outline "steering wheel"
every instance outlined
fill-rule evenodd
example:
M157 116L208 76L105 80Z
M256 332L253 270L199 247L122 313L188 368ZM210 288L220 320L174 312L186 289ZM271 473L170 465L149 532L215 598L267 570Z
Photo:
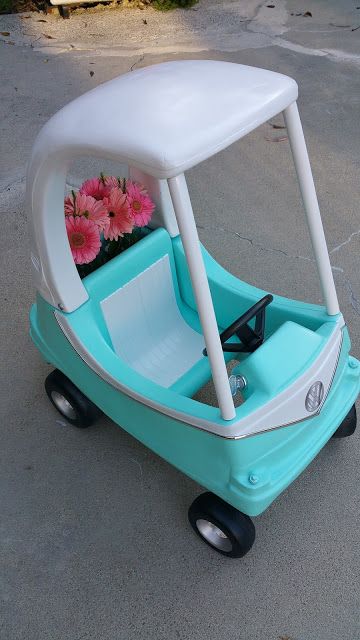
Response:
M241 352L250 353L255 351L264 342L265 322L265 308L272 302L273 298L272 294L267 294L244 313L220 334L220 339L222 346L223 352ZM229 343L225 344L229 338L233 336L235 333L241 343ZM248 325L249 321L255 317L255 328L253 329ZM203 354L207 357L207 352L205 348Z

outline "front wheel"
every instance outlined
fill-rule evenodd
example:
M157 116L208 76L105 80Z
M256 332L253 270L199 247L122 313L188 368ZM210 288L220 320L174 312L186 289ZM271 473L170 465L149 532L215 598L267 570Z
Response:
M357 421L357 417L355 404L354 404L345 418L341 424L338 428L334 433L332 437L335 438L343 438L351 436L355 432Z
M55 370L47 376L45 383L45 390L51 402L62 416L71 424L80 428L85 428L90 426L99 418L102 413L98 407L90 400L59 370Z
M200 538L217 551L223 555L234 558L239 558L244 556L251 548L255 539L255 528L253 523L250 518L233 507L212 493L206 492L195 499L189 509L188 515L191 526Z

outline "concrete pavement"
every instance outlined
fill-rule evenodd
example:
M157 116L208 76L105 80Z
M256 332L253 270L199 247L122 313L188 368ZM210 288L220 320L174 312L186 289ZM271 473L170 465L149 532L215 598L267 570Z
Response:
M0 388L1 408L0 635L5 640L189 640L280 640L357 640L360 636L359 603L359 434L347 441L331 442L301 477L256 521L257 539L252 551L241 561L229 561L212 552L196 538L187 523L186 509L201 489L105 418L95 427L83 432L64 425L48 402L42 386L48 370L28 338L27 312L34 296L30 277L24 201L24 170L36 133L51 115L70 100L107 79L134 68L163 60L199 57L221 59L277 70L296 78L300 88L299 104L312 163L341 306L351 333L354 355L360 357L360 253L359 178L360 28L360 13L355 2L280 0L266 3L204 0L191 11L163 14L152 11L93 10L75 13L69 21L41 15L0 16L0 39L1 152L0 157L2 298ZM276 140L280 133L267 124L234 146L187 173L201 238L217 260L237 275L268 290L317 302L321 296L287 142ZM105 166L83 161L71 168L71 180L76 181ZM310 10L312 17L296 16Z

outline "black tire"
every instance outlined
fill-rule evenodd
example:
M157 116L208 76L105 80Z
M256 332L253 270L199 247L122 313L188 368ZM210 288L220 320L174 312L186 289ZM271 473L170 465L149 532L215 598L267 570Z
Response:
M63 19L68 19L70 18L71 10L69 6L67 5L59 5L59 13Z
M191 526L200 538L217 551L223 555L234 558L239 558L244 556L251 548L255 539L255 527L250 517L242 513L212 493L206 492L195 499L189 509L188 515Z
M357 420L356 408L354 404L341 424L338 428L334 433L332 437L335 438L343 438L351 436L355 432Z
M61 415L71 424L79 428L85 428L90 426L99 418L102 413L98 407L90 400L59 370L55 370L48 375L45 381L45 390L51 402Z

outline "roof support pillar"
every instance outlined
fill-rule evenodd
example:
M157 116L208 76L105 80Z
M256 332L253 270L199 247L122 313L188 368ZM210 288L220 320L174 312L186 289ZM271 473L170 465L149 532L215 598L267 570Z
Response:
M332 316L336 315L340 312L334 280L331 266L317 197L307 150L299 114L296 102L294 102L284 110L284 117L287 129L294 162L304 206L306 214L309 231L317 266L324 300L328 315Z
M203 333L210 364L219 407L223 420L232 420L236 415L227 372L211 295L192 208L184 174L168 179L169 188L186 257Z

